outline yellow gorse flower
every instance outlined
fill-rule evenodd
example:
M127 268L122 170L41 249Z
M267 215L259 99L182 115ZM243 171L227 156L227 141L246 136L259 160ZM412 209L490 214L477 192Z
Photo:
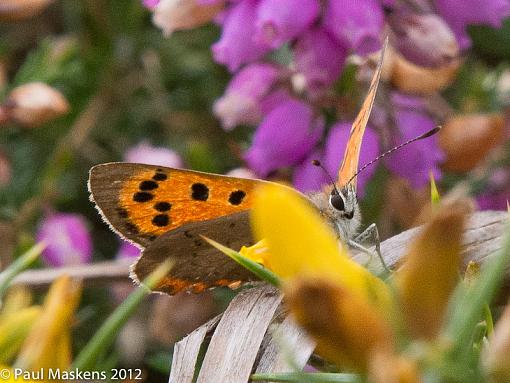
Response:
M353 293L384 310L389 308L391 303L391 295L386 284L363 267L349 258L346 247L340 243L330 227L326 225L315 209L297 193L288 188L283 188L276 185L263 185L256 193L252 216L252 226L256 237L265 241L245 250L240 253L256 261L260 261L284 281L298 277L317 277L326 278L340 284Z

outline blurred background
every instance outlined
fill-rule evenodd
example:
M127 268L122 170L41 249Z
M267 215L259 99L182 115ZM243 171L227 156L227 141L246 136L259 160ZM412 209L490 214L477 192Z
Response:
M320 159L334 178L339 167L352 122L365 95L385 36L390 37L379 92L364 140L360 163L365 163L390 148L441 124L440 134L407 147L366 169L359 177L360 197L365 225L376 222L383 239L420 223L420 211L429 203L431 177L442 194L461 183L466 185L479 209L506 209L510 191L510 152L507 108L510 100L510 4L507 0L474 1L435 0L394 1L286 0L91 1L3 0L0 4L0 261L3 269L38 240L49 244L35 268L69 266L121 259L135 259L139 250L121 241L102 221L88 197L87 180L91 165L121 160L288 182L303 192L318 190L328 181L324 173L310 165L312 159ZM105 365L143 366L150 381L165 380L170 366L171 344L224 308L233 293L225 289L197 296L151 297L123 329ZM118 282L85 289L72 328L72 347L75 355L132 288L131 284ZM35 301L41 301L44 291L33 291Z

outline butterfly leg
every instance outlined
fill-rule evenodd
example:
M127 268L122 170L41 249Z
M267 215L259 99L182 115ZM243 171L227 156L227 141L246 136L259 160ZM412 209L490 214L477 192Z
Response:
M385 271L388 272L390 271L383 258L380 247L380 238L376 224L372 223L361 233L352 240L348 241L350 245L366 253L367 251L370 255L374 254L364 246L360 245L360 243L368 243L375 246L375 251ZM354 242L357 246L353 246ZM360 249L363 248L364 250Z

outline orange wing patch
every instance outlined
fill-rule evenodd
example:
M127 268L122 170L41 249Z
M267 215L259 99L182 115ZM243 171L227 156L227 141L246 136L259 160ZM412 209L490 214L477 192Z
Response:
M350 180L357 172L361 145L366 126L373 106L380 78L385 51L388 43L388 39L386 39L382 49L380 59L377 67L372 79L368 93L356 118L352 126L349 139L346 148L343 161L339 171L337 184L340 188L345 187ZM353 181L354 188L356 188L356 178Z
M129 221L133 226L132 230L145 234L149 234L155 237L187 223L207 220L249 209L252 205L252 192L255 186L262 181L248 180L169 168L146 168L135 173L121 186L119 198L120 211Z

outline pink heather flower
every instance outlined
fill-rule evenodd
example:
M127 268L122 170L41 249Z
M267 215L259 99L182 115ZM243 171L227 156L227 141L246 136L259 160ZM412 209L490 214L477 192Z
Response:
M306 30L318 18L320 10L320 5L318 0L260 0L257 11L256 30L254 38L257 41L270 46L273 48L277 48L287 41L294 38Z
M294 169L293 178L293 184L296 189L304 193L322 190L322 186L330 183L329 179L322 169L317 167L312 164L312 160L322 160L323 156L322 151L316 150ZM336 174L332 174L333 180Z
M214 114L220 119L225 130L230 130L240 124L257 124L262 117L262 112L259 104L263 97L267 95L277 80L279 74L279 70L275 65L260 63L255 63L247 66L239 71L231 80L223 96L216 101L213 107Z
M134 163L140 163L152 165L157 165L178 168L183 167L183 162L180 156L172 150L162 147L155 147L145 141L139 142L139 144L128 149L124 155L124 161Z
M273 171L279 168L296 164L303 160L315 146L321 136L323 129L323 120L315 117L312 108L304 102L292 99L285 102L274 108L266 117L255 133L252 145L245 154L245 158L250 168L263 177L267 176Z
M51 266L63 266L87 263L92 259L92 242L84 216L76 214L64 213L56 213L43 218L36 235L37 242L45 241L46 247L42 253L42 257L45 263Z
M348 0L329 0L327 3L324 19L325 26L339 41L343 45L351 49L356 53L360 55L365 55L373 52L379 49L381 45L379 37L381 36L384 23L383 11L378 0L360 0L356 1Z
M127 241L122 241L122 242L118 251L116 255L116 259L132 259L137 258L140 254L141 250L139 248L132 244Z
M459 47L455 35L443 19L434 14L420 14L410 13L405 12L394 12L387 18L396 37L394 40L397 48L404 57L417 65L429 67L436 67L450 63L452 59L456 58L459 54Z
M444 155L437 143L437 137L433 136L410 145L401 149L387 157L385 163L390 170L401 177L408 179L413 187L420 188L428 184L430 180L429 175L431 171L436 180L440 179L441 175L441 171L438 165L444 160ZM396 124L399 129L400 135L394 144L398 144L413 138L434 128L436 123L426 114L422 100L420 98L394 93L392 99L395 111Z
M329 86L337 79L341 72L347 55L347 50L334 39L327 30L322 27L314 27L299 37L294 48L296 70L304 76L307 90L313 94L320 91Z
M256 179L257 177L255 173L249 169L243 167L239 167L239 168L232 169L232 170L225 174L228 176L239 178Z
M317 151L300 165L295 171L293 182L296 188L304 192L316 191L320 190L323 185L332 183L328 177L323 170L311 164L312 160L316 159L320 160L332 179L336 181L339 169L342 163L352 123L348 122L339 122L332 126L327 137L323 156ZM375 158L379 153L379 144L377 134L368 126L367 126L363 139L360 155L359 164L361 166ZM362 197L365 186L372 176L377 166L375 165L365 169L358 177L357 187L358 196Z
M499 191L491 192L485 192L479 195L476 199L478 206L480 210L507 210L507 203L510 202L510 186L507 189Z
M212 46L213 55L216 62L226 65L231 72L235 71L242 65L257 60L270 50L269 46L255 42L253 37L255 33L255 24L257 8L257 0L243 0L232 6L226 13L221 37L219 41Z
M454 31L458 40L459 45L461 49L465 49L469 47L471 43L466 30L467 26L473 24L487 24L494 27L500 27L502 20L510 15L510 2L507 0L435 0L434 3L440 15L444 18Z
M268 115L271 111L280 105L288 101L293 100L293 98L290 94L288 90L283 88L279 88L274 91L270 93L260 101L260 108L264 116Z
M488 183L484 189L483 193L477 197L477 201L478 205L481 210L505 210L507 207L507 202L510 202L510 168L502 168L496 170L490 177Z
M145 7L152 10L153 9L157 6L160 0L143 0L143 2L142 2Z

